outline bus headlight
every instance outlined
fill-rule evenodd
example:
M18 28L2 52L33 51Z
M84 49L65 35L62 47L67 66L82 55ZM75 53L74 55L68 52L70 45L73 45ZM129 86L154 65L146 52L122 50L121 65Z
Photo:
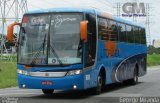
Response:
M81 73L83 71L81 70L71 70L73 71L68 71L67 75L77 75Z
M18 69L17 72L19 74L23 74L23 70Z
M29 72L27 71L18 69L17 72L18 74L29 75Z

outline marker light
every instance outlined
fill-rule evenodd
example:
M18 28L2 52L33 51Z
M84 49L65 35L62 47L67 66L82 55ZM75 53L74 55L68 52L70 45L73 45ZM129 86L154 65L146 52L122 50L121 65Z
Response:
M22 87L25 88L27 86L24 84L22 84Z

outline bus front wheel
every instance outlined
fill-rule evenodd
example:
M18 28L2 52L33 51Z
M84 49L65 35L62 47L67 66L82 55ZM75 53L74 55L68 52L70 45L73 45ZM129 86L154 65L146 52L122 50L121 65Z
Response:
M42 89L42 92L46 95L52 95L54 91L54 89Z
M103 84L104 80L104 78L101 72L98 77L97 83L97 87L93 88L93 90L94 88L93 93L97 95L101 93L103 86L104 82Z

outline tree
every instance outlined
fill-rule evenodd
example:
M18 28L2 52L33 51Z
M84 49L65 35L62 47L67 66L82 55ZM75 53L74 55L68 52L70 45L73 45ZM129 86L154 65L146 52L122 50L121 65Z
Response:
M159 54L160 54L160 48L155 48L154 46L150 45L148 47L148 54L154 54L152 53Z

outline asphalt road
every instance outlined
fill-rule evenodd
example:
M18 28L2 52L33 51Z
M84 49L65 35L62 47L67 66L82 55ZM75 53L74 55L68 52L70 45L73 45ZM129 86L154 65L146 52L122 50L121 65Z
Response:
M103 92L99 95L95 95L91 94L89 90L83 91L55 91L55 93L51 96L46 96L40 91L42 90L24 89L20 89L17 87L10 88L4 89L0 89L0 97L3 97L0 99L0 103L8 103L4 101L7 100L11 101L14 99L16 100L13 100L18 102L11 102L14 103L82 103L115 103L120 102L123 97L160 97L160 71L160 66L154 66L156 67L152 67L148 68L148 70L147 75L144 76L139 78L139 82L138 84L133 86L129 85L125 85L120 83L113 84L106 86ZM159 99L158 103L160 103L160 98ZM10 97L10 98L6 98L6 97ZM13 97L15 97L16 98L11 98Z

